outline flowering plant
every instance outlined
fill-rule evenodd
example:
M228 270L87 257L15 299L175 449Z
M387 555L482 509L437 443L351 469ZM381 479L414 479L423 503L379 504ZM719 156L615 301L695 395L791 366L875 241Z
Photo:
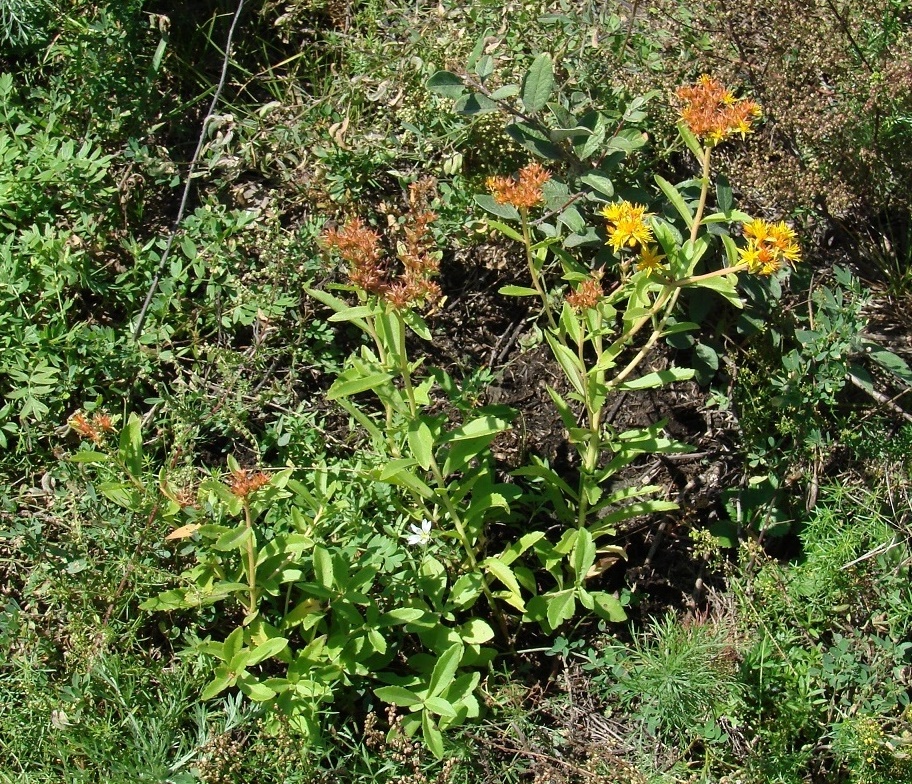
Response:
M571 527L543 561L556 580L557 589L537 597L530 607L554 626L574 613L560 570L560 553L569 554L579 541L592 542L615 531L616 524L635 515L676 508L674 502L654 497L662 488L652 485L610 490L610 479L640 455L688 449L663 435L664 422L620 433L608 422L607 405L617 393L645 390L692 378L695 370L685 367L648 368L653 349L661 339L699 327L675 318L675 308L684 290L716 292L736 307L743 306L736 288L739 273L768 276L801 259L794 231L784 223L770 223L733 209L730 190L717 188L718 212L706 215L711 185L711 155L714 148L733 135L748 133L761 114L757 103L737 99L715 79L705 76L695 84L677 91L681 106L680 135L701 166L700 193L695 203L687 201L686 191L657 176L655 180L667 203L652 213L647 206L616 198L597 210L605 225L599 231L612 255L608 263L589 265L574 258L554 225L532 215L531 209L543 204L557 213L557 224L567 223L546 190L566 194L539 163L528 164L515 178L493 177L487 183L492 201L479 197L477 202L496 217L488 221L493 228L524 246L531 288L509 285L501 290L505 295L538 297L547 323L543 334L570 387L565 395L549 385L548 390L580 459L577 487L573 488L540 459L514 473L538 481L558 517ZM601 183L601 193L583 192L564 198L564 202L599 201L608 189ZM575 595L586 605L590 598L579 592ZM551 288L558 275L565 285ZM714 267L711 260L721 255L722 264ZM539 542L538 552L547 553L547 547ZM602 547L598 554L609 554L611 548ZM519 221L519 232L508 224ZM737 241L739 226L743 244Z

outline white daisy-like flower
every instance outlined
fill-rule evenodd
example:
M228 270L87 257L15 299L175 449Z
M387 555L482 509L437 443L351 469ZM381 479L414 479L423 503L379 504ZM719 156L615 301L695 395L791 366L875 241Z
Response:
M427 519L423 519L420 526L413 524L408 527L412 534L406 535L406 543L412 546L420 546L425 547L431 542L431 536L432 522Z

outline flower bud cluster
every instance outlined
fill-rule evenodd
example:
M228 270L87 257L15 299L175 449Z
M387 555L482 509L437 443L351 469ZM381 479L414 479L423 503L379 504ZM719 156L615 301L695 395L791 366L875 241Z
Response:
M550 173L537 163L530 163L521 169L517 178L494 176L488 178L485 183L498 204L508 204L520 209L527 209L543 202L543 185L551 179Z
M696 84L679 88L676 95L683 103L681 118L694 135L702 139L710 146L715 146L733 134L740 133L742 137L752 130L752 124L763 115L758 103L745 99L736 99L730 91L719 81L707 75L703 75Z

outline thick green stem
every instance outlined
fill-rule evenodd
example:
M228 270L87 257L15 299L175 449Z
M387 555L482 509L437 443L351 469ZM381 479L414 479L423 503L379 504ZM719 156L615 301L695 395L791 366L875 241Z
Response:
M472 543L455 505L450 497L445 478L436 460L432 455L430 468L438 488L438 495L456 531L457 536L464 550L472 572L479 572L478 563ZM482 589L494 614L504 640L509 645L511 644L508 627L504 616L483 575L482 576Z
M699 275L692 276L675 281L670 282L670 285L676 288L683 288L706 280L724 276L741 272L748 268L747 264L738 264L728 267Z
M663 332L668 319L670 316L682 289L676 288L669 298L664 306L665 312L659 323L655 328L651 336L640 350L634 357L612 380L608 385L609 389L612 389L625 380L629 374L633 372L639 365L654 345Z
M399 334L399 339L398 364L409 406L410 413L412 418L417 417L417 406L409 368L407 354L405 346L406 327L405 322L400 313L396 312L395 317Z
M249 502L247 498L243 498L243 505L245 524L248 533L246 546L247 568L249 599L248 614L252 614L256 610L257 602L256 579L256 566L255 535L253 530L252 519Z
M583 369L580 375L580 380L583 391L583 396L588 422L589 435L581 469L579 485L579 503L577 521L580 528L584 527L588 510L588 496L587 489L598 463L601 447L600 429L601 425L601 407L593 406L594 400L590 388L590 378L585 369L584 351L586 342L586 328L585 317L582 317L580 327L580 337L577 346L577 354Z
M703 151L702 168L702 183L700 200L698 206L697 212L692 225L690 238L691 242L695 242L697 237L707 201L710 182L710 155L711 147L707 146Z
M531 232L528 220L528 213L526 208L520 208L522 231L524 246L526 251L527 263L533 285L543 304L543 308L551 328L556 329L557 325L551 310L546 291L541 281L541 277L536 269L533 256L532 245Z

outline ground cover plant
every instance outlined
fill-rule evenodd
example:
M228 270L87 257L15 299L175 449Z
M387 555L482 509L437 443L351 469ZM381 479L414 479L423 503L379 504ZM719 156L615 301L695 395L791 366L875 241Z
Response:
M2 352L0 544L0 781L883 782L912 781L908 411L905 137L907 3L806 3L733 13L725 4L645 4L313 2L198 5L184 15L143 3L0 3L0 141Z

